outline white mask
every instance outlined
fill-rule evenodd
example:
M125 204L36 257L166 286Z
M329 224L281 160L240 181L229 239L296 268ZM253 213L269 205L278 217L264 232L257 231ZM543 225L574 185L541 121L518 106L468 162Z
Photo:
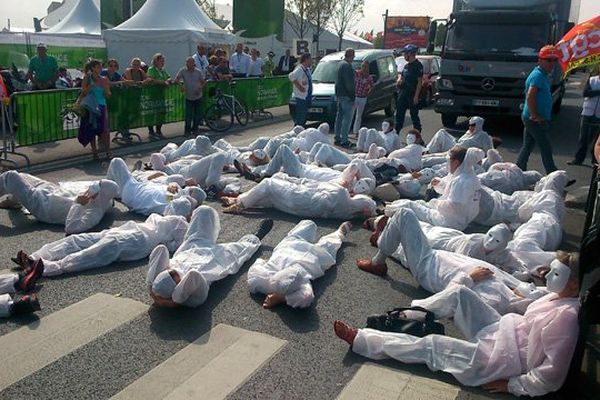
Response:
M353 193L358 194L364 194L368 193L369 189L369 185L367 183L364 179L359 179L354 185L353 189Z
M385 121L383 121L381 127L383 132L387 132L390 126L389 122Z
M534 283L522 282L516 288L519 293L523 296L529 299L535 300L540 298L546 295L544 291L537 288Z
M421 175L420 179L419 177L419 182L422 183L429 183L434 177L434 171L430 168L426 168L420 171Z
M406 137L406 141L407 145L414 144L416 141L416 136L413 134L407 134Z
M510 231L508 227L504 224L500 224L491 228L487 233L485 238L483 242L483 247L485 251L490 252L502 249L506 247L508 243L510 235Z
M552 292L557 293L562 292L565 288L568 282L571 273L571 269L560 261L556 259L550 264L550 271L545 275L547 289Z

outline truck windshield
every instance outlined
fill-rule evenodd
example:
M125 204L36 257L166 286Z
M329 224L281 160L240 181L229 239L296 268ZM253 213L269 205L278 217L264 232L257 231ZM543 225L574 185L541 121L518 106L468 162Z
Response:
M312 78L313 82L318 83L335 83L338 68L339 64L342 60L334 60L330 61L323 61L318 63L315 69L312 74ZM352 63L352 67L354 70L358 70L363 60L354 60Z
M455 23L448 28L445 46L446 55L454 55L461 58L464 54L468 59L468 54L480 56L485 53L493 58L507 55L529 57L535 57L540 48L547 43L549 35L549 30L546 24L515 24L517 25L482 23Z

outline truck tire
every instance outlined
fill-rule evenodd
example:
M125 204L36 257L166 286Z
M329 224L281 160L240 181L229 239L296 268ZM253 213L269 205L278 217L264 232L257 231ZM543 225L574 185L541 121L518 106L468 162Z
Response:
M386 117L390 117L394 116L396 109L396 97L394 96L393 95L390 99L388 106L387 107L386 106L384 110Z
M442 113L441 116L443 126L448 128L452 128L455 126L457 119L458 115L452 114Z

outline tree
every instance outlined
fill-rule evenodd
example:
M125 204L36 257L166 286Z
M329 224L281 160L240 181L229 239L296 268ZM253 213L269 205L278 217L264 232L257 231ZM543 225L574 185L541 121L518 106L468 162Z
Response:
M343 34L350 28L355 25L363 14L364 0L336 0L336 3L332 13L331 20L332 25L339 37L338 48L341 52L342 46Z
M310 12L312 0L285 0L286 18L290 26L298 38L305 38L309 27L308 16Z
M320 37L331 18L335 5L335 0L311 0L308 9L307 19L314 26L314 36L316 39L316 56L319 52L319 43Z

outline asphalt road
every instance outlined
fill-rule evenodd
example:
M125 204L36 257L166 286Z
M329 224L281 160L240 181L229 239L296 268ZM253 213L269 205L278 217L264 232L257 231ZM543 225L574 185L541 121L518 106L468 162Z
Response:
M229 397L233 399L334 399L366 360L348 351L348 347L333 335L332 320L342 318L359 326L364 325L368 315L408 304L411 299L424 297L429 294L420 288L410 274L398 264L391 262L389 277L384 279L359 271L354 262L356 258L373 255L375 251L368 243L369 233L360 227L360 220L356 222L338 256L338 264L313 284L316 297L313 307L303 310L280 307L268 312L261 308L262 296L250 296L246 280L247 270L254 258L235 275L213 284L207 302L197 309L151 309L111 332L96 339L1 391L0 399L96 399L109 398L218 324L223 323L287 340L287 345ZM144 285L145 261L121 263L90 272L42 280L39 291L43 309L37 316L44 317L100 292L113 294L151 304ZM562 110L552 125L552 140L557 164L578 180L571 192L588 185L591 174L590 167L569 167L565 164L572 156L577 137L581 101L581 77L571 79ZM0 210L0 226L2 269L10 264L9 258L20 249L32 251L49 242L64 237L63 228L40 223L18 211ZM254 231L263 217L273 218L276 224L256 256L268 258L273 248L300 218L273 211L266 211L237 216L220 214L222 230L218 241L228 242ZM507 160L514 161L521 143L521 128L514 119L497 119L486 122L485 128L490 134L501 136L504 141L500 151ZM90 162L38 175L52 181L93 179L105 175L106 164L95 164ZM580 208L570 208L565 222L564 249L577 249L585 214ZM291 120L271 125L234 132L229 138L235 143L249 142L255 137L279 133L292 127ZM390 361L381 363L393 368L459 385L450 375L430 372L425 366L403 365ZM119 225L131 219L141 221L143 217L128 213L123 205L117 204L97 229ZM421 112L426 140L441 127L440 117L429 108ZM0 320L0 336L36 321L36 317ZM340 222L318 219L319 235L331 232ZM477 389L463 388L462 398L492 398ZM378 128L384 116L379 113L366 118L365 125ZM149 151L132 154L125 159L131 166L135 160L149 156ZM530 162L530 167L542 171L537 149ZM217 211L222 209L217 202L209 202ZM449 334L456 335L456 330L449 325ZM464 120L458 128L466 130ZM10 369L12 365L3 365L1 369Z

